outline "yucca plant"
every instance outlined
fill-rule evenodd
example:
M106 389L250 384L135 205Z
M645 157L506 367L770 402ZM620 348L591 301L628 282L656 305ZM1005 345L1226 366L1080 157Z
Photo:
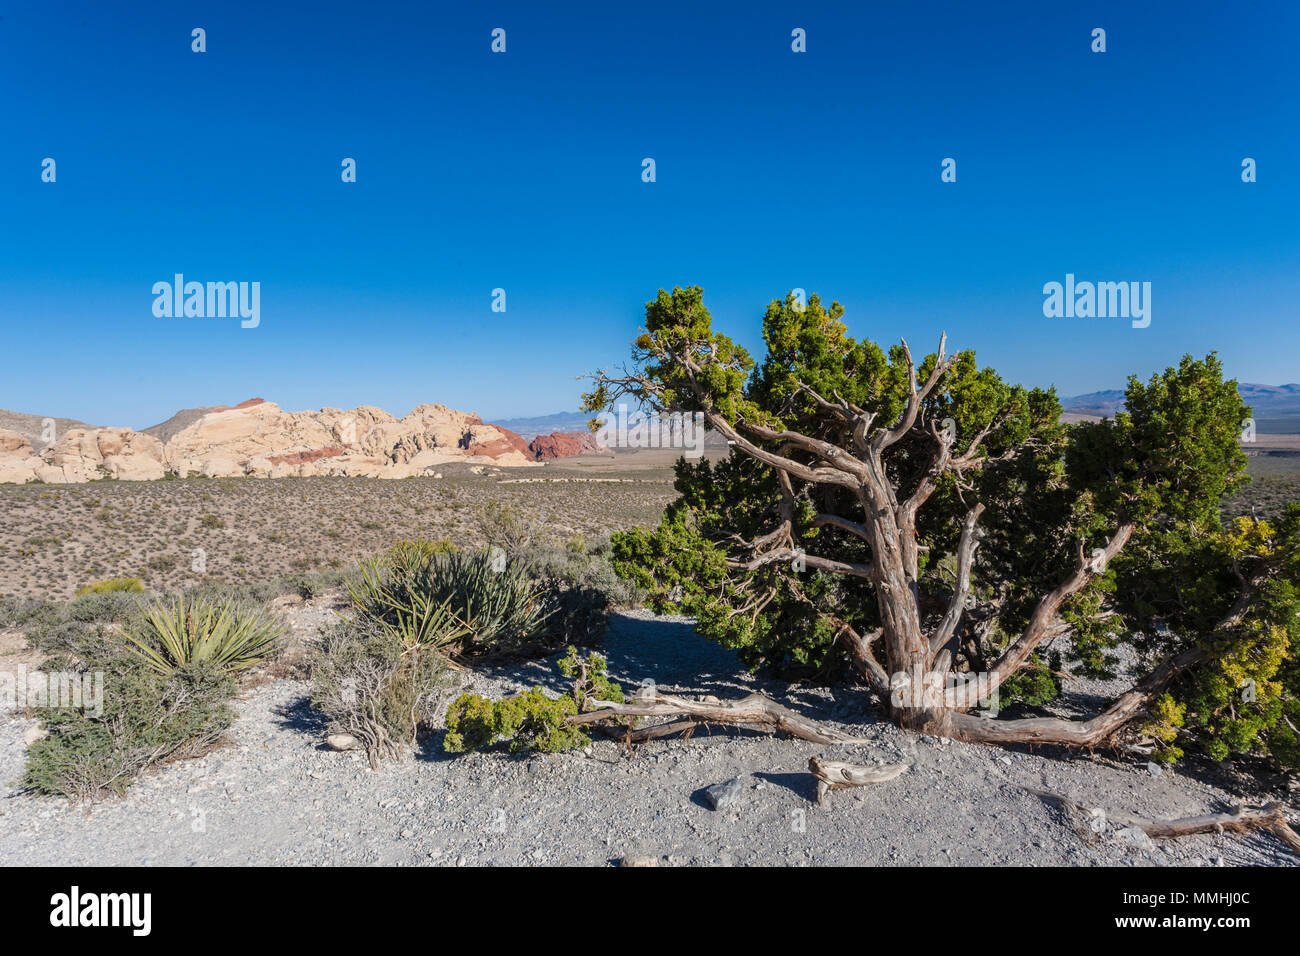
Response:
M265 612L233 601L206 597L181 596L156 602L142 609L140 617L125 628L123 636L128 644L128 650L155 671L167 675L195 663L208 663L229 674L257 665L273 653L284 631L284 626Z
M473 621L473 642L480 646L521 645L543 633L556 610L554 595L534 581L518 561L508 561L504 567L494 561L492 552L475 553L455 552L439 556L429 563L427 575L429 589L439 598L449 601L467 621Z
M358 575L347 582L349 596L355 608L364 616L380 623L396 634L407 648L430 647L441 650L448 649L472 632L472 625L454 612L448 599L440 600L428 583L428 569L432 556L423 557L415 553L406 553L401 561L373 559L360 562Z
M487 646L524 643L542 633L555 610L555 602L546 590L535 584L521 565L510 561L503 569L491 553L437 552L408 549L391 551L381 558L361 562L358 574L347 588L356 610L406 635L405 640L452 650L467 637L474 645Z

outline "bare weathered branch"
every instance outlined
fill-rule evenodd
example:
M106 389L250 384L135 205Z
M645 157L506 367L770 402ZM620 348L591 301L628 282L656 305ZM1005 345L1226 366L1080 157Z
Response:
M676 718L682 730L687 729L686 721L691 724L708 723L765 727L816 743L865 743L864 739L854 737L804 717L778 704L764 695L755 693L735 701L697 701L657 693L652 700L637 698L630 702L588 701L588 711L566 718L566 723L572 725L599 721L612 716L666 716Z
M1242 833L1254 830L1263 830L1274 834L1293 851L1300 852L1300 837L1288 822L1282 804L1271 802L1255 807L1239 806L1230 812L1205 814L1173 819L1148 818L1126 812L1087 807L1072 798L1048 791L1024 788L1029 792L1084 819L1094 818L1096 809L1107 821L1139 829L1154 838L1172 838L1208 832L1222 833L1227 832Z
M963 612L966 600L970 593L970 577L975 552L978 547L977 523L984 510L983 504L977 504L968 513L963 522L957 555L957 577L945 616L931 638L930 645L931 654L935 655L948 644L955 632Z
M908 771L911 765L906 763L877 766L864 766L812 757L809 761L809 770L817 782L817 801L819 806L824 806L828 792L835 790L872 785L892 780Z

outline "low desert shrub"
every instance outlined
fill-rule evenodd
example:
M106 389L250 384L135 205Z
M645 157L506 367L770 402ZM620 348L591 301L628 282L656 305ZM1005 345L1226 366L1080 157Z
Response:
M383 759L399 758L417 744L421 729L431 725L450 665L436 644L410 643L403 640L399 631L375 621L364 618L342 622L325 635L311 662L311 705L327 719L330 732L351 734L363 745L372 768L377 768Z
M576 647L569 647L567 655L556 664L562 674L573 679L570 690L555 698L548 696L541 687L495 701L480 695L464 693L452 703L446 714L447 731L442 745L447 752L458 753L484 749L504 739L512 752L527 750L554 752L582 747L591 742L581 727L565 724L566 718L579 713L588 699L625 701L621 686L606 676L606 660L595 653L584 659L579 657Z
M139 616L128 623L123 635L128 651L148 667L164 675L194 664L209 663L220 671L231 674L258 665L273 654L284 632L284 626L262 609L236 602L181 596L156 602L143 609Z
M85 674L103 673L102 691L95 706L33 708L33 715L42 720L48 735L31 745L21 783L26 790L44 795L63 795L77 802L121 794L144 769L165 761L201 755L215 745L236 717L228 702L235 694L235 682L228 672L208 661L196 662L162 675L128 654L83 664Z
M88 595L124 592L129 593L143 593L145 589L142 580L136 577L117 577L93 582L82 586L76 593L77 597Z
M130 592L111 591L84 595L66 603L7 598L0 603L0 626L21 629L32 647L46 654L70 655L78 659L110 655L120 648L117 627L138 611L141 596Z
M360 575L348 585L350 599L360 616L377 622L405 636L404 640L433 645L450 653L517 649L544 634L547 621L556 608L543 588L538 587L517 563L502 560L491 552L438 552L409 549L360 563Z

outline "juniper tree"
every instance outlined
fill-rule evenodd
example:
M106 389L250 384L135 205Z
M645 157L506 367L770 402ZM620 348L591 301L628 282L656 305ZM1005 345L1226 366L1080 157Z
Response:
M1300 506L1273 522L1246 519L1224 526L1219 503L1247 479L1238 435L1249 412L1214 354L1127 384L1125 409L1112 419L1066 425L1054 390L1011 385L965 350L948 353L945 339L918 363L906 341L888 348L849 335L839 303L773 301L762 320L766 354L761 364L713 326L699 287L661 291L646 307L646 327L633 344L633 366L596 374L584 407L596 412L627 398L656 413L699 412L732 446L725 460L677 463L675 501L658 527L615 536L615 568L655 593L657 603L697 615L699 632L733 649L749 667L818 675L850 666L900 725L966 740L1098 745L1127 728L1145 727L1164 756L1173 757L1194 737L1213 754L1270 746L1285 759L1295 760L1297 587L1300 578ZM978 704L997 695L1050 696L1064 672L1113 675L1122 656L1142 675L1132 688L1091 719L986 719Z

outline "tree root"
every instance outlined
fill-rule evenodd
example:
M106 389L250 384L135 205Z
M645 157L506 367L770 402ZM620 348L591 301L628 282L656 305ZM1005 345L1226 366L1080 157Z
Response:
M1238 807L1229 813L1207 814L1175 819L1152 819L1120 811L1100 810L1101 819L1137 828L1153 838L1171 838L1207 832L1229 832L1242 833L1257 829L1271 832L1296 853L1300 853L1300 837L1287 821L1283 806L1277 802L1270 802L1258 807ZM1083 818L1098 819L1098 813L1065 796L1047 791L1024 788L1028 792Z
M909 770L911 765L904 763L881 766L862 766L814 757L809 759L809 770L817 781L817 801L819 806L824 806L828 791L876 784L892 780Z
M711 723L769 728L774 732L780 731L797 738L820 744L849 743L867 743L866 739L853 737L836 729L806 718L780 705L764 695L756 693L734 701L695 701L659 693L651 697L640 697L625 703L589 700L586 705L591 709L565 719L568 725L596 722L616 716L648 717L655 716L674 717L672 721L629 730L623 737L630 742L638 742L679 732L691 732L700 724Z

